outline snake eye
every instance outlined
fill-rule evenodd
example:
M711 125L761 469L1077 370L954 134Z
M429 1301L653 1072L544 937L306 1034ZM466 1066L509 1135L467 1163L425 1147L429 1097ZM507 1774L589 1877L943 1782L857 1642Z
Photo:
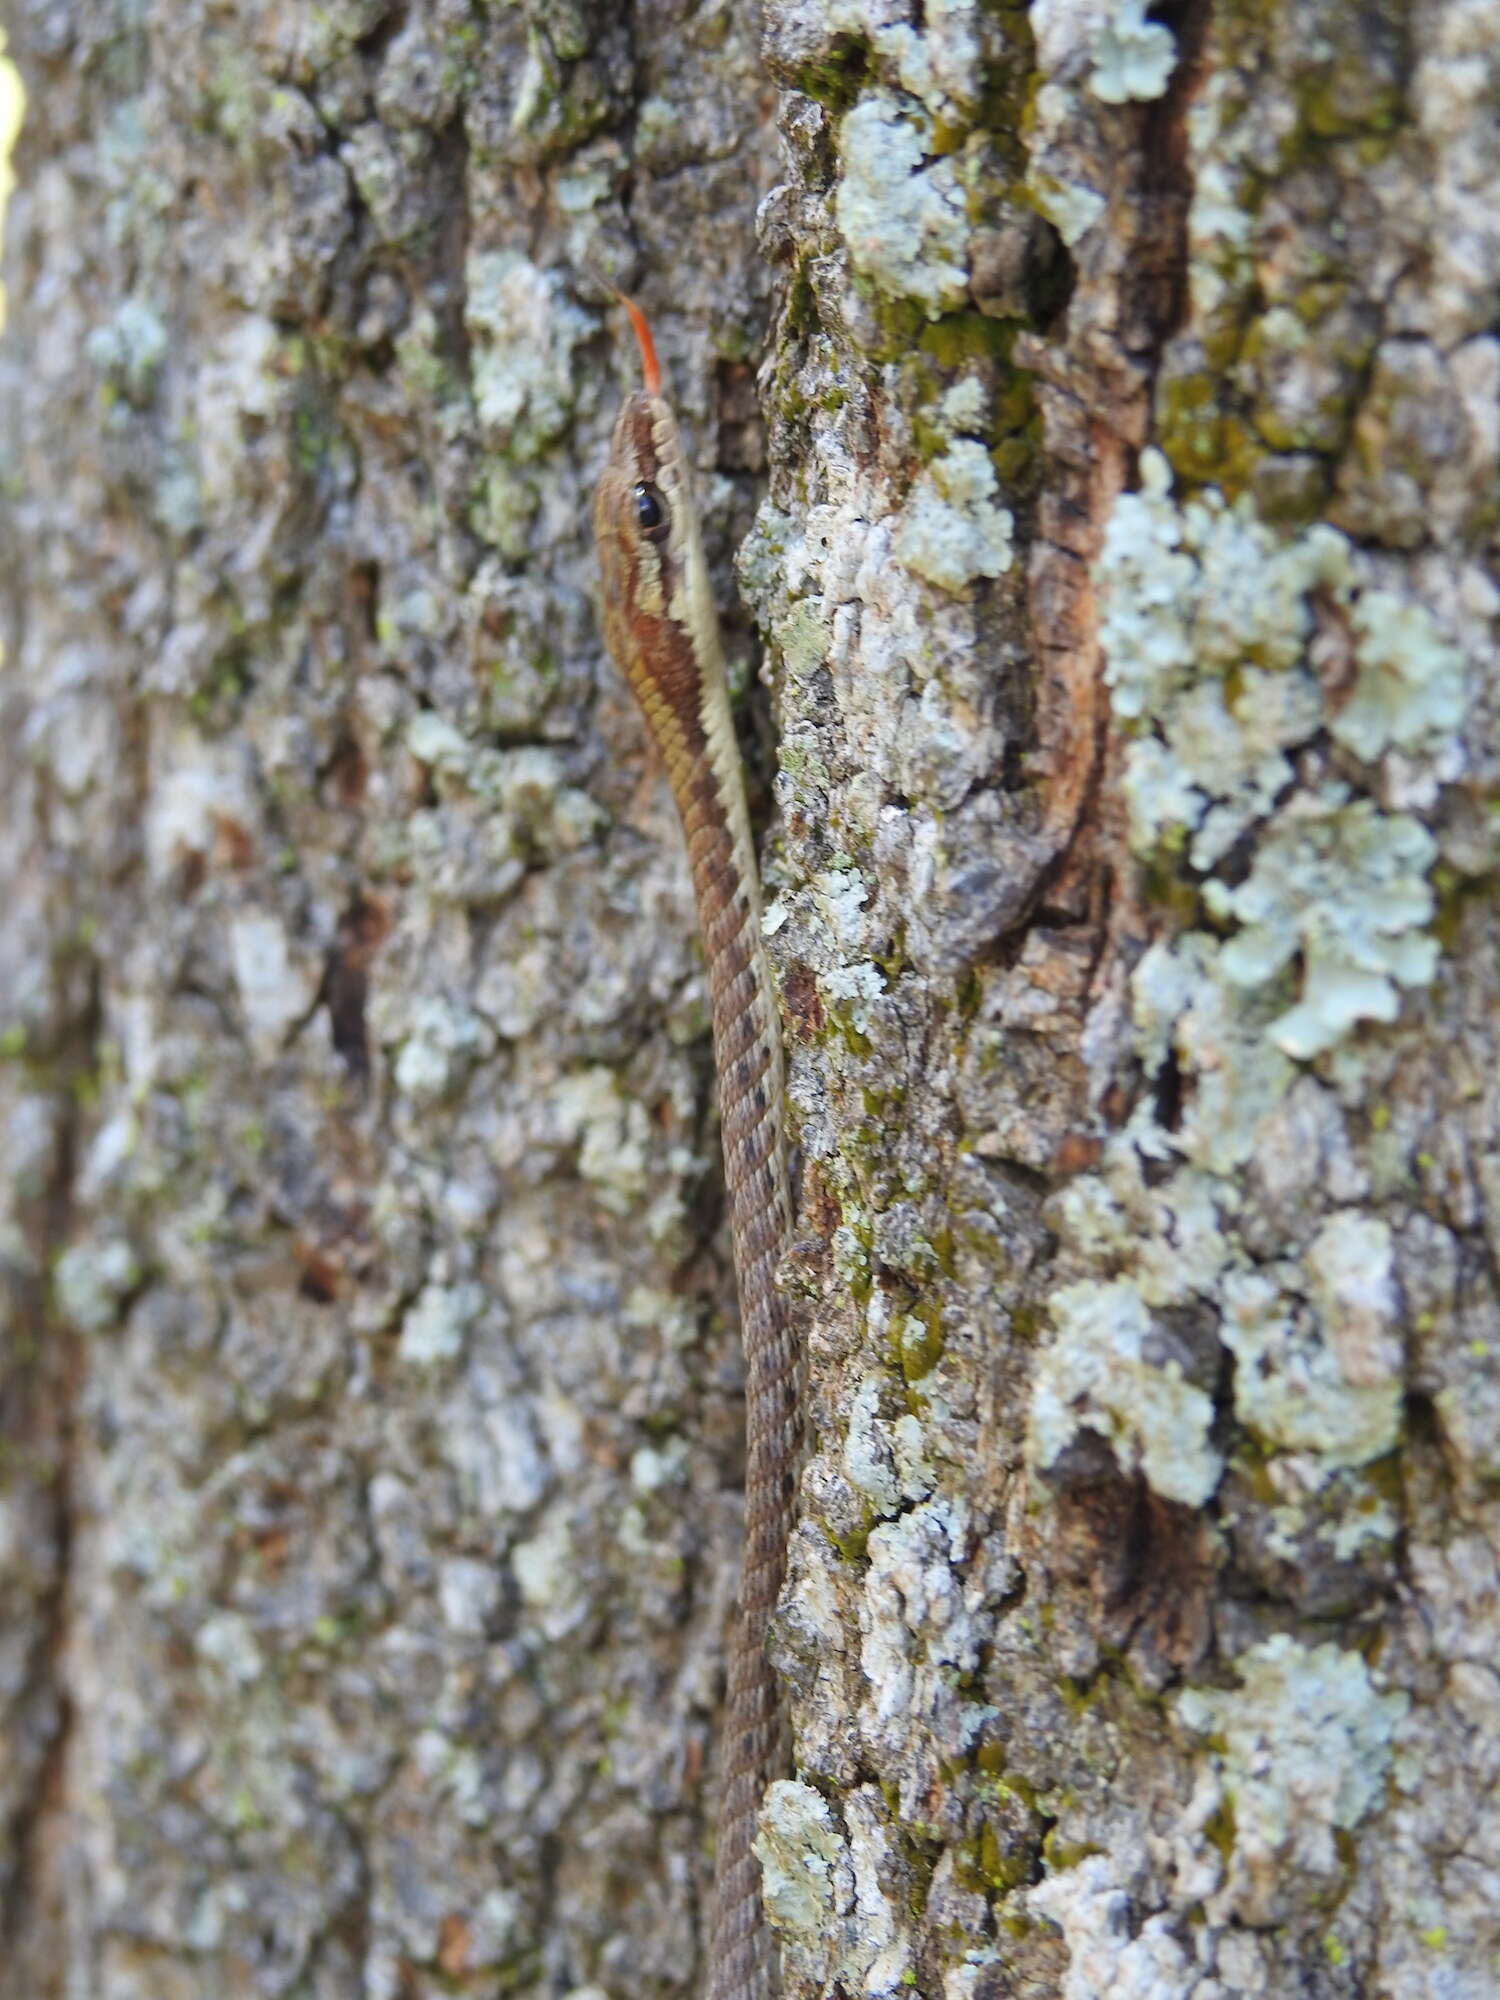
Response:
M666 504L657 488L650 483L639 483L632 489L637 526L648 541L659 543L667 538L670 525Z

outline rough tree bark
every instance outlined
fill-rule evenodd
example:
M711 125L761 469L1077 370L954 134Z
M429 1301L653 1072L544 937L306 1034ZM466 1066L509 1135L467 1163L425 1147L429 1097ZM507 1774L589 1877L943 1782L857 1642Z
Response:
M1495 909L1500 406L1500 4L1487 0L951 0L702 1L276 5L11 0L6 26L29 93L7 236L0 789L0 1989L3 2000L415 2000L441 1994L685 1994L696 1978L712 1821L716 1684L735 1575L738 1373L690 892L664 786L598 640L585 496L631 365L598 275L642 296L698 455L705 522L743 672L802 1161L799 1238L786 1273L808 1349L808 1464L778 1639L798 1767L767 1799L761 1845L789 1994L1483 2000L1500 1985L1500 922Z

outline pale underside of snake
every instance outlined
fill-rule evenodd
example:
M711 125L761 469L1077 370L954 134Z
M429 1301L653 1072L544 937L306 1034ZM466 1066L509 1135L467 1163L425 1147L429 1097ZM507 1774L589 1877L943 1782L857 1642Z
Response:
M595 497L594 524L602 573L605 634L611 655L636 694L662 756L686 837L710 985L720 1122L746 1375L745 1532L738 1619L731 1637L721 1747L722 1781L706 2000L768 2000L773 1985L773 1948L761 1906L760 1868L751 1846L764 1787L776 1774L781 1730L775 1679L766 1656L767 1630L783 1581L793 1496L798 1415L797 1356L775 1274L791 1222L783 1126L783 1065L778 1023L762 935L758 874L714 608L686 462L645 320L624 300L641 345L645 385L621 409Z

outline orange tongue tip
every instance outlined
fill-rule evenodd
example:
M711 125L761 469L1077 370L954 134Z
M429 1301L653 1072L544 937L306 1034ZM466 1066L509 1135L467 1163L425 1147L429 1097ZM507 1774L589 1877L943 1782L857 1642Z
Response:
M650 326L640 308L626 294L616 291L616 296L627 312L641 353L644 383L647 393L658 397L661 392L661 371Z

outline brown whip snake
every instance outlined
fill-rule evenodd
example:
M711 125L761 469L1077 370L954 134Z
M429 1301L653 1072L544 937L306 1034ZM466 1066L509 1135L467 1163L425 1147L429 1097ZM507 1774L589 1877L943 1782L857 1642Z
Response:
M761 1908L760 1868L751 1848L758 1808L781 1741L776 1687L764 1646L783 1578L794 1482L797 1421L797 1353L774 1275L791 1223L782 1121L783 1069L777 1016L762 938L758 874L715 614L683 449L644 318L625 300L641 346L645 387L628 399L619 415L594 505L607 644L637 697L662 755L685 833L708 969L723 1152L746 1368L745 1541L738 1622L731 1642L722 1740L723 1790L715 1861L715 1901L706 1989L708 2000L767 2000L772 1990L772 1943Z

